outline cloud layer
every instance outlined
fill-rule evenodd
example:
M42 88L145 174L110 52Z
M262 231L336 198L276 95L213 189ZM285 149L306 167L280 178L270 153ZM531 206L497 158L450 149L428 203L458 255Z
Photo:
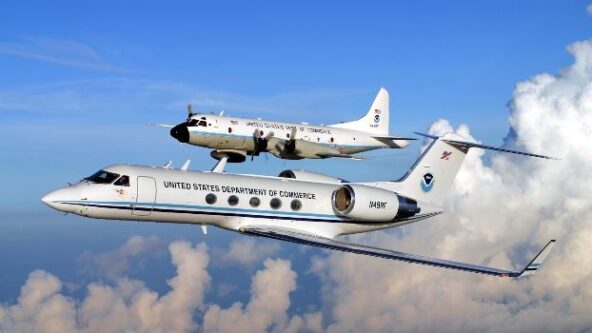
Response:
M198 307L203 305L204 293L211 279L206 269L209 259L206 246L202 244L195 247L184 241L177 241L170 244L169 248L171 259L177 270L177 275L168 281L171 291L161 296L150 290L140 281L119 278L113 286L94 282L88 286L87 296L79 303L61 293L62 283L56 276L40 270L32 272L22 289L17 304L9 306L0 306L0 332L130 332L188 332L196 329L196 324L193 319L193 314Z
M207 269L209 255L204 244L193 247L187 242L177 241L170 244L169 251L177 273L168 283L171 290L161 296L139 281L121 277L125 269L115 267L111 284L93 283L87 287L87 295L79 302L61 292L63 284L56 276L44 271L31 272L16 304L0 306L0 332L187 332L196 330L210 332L295 332L299 331L356 332L389 332L480 331L489 332L540 331L592 331L592 258L589 254L592 241L592 203L590 199L592 156L589 140L592 123L592 40L571 44L567 50L574 56L574 63L557 75L541 74L516 85L509 107L511 127L505 141L507 146L561 157L559 161L539 160L495 153L488 158L480 151L471 152L457 178L443 216L404 227L397 232L381 232L352 237L354 241L441 257L508 268L522 266L548 239L557 238L558 244L541 271L532 277L518 280L502 279L334 252L313 258L311 269L322 280L323 312L293 314L291 295L298 289L297 276L286 259L265 259L262 268L253 275L248 301L226 307L205 302L205 294L212 281ZM275 252L246 241L231 246L223 256L228 261L249 265ZM128 241L121 249L93 258L96 263L112 262L115 257L133 259L150 249L150 240ZM471 138L470 129L463 124L455 128L446 120L440 118L430 126L429 132L437 135L451 130ZM244 251L254 251L256 255L245 255Z
M560 161L538 160L493 153L490 163L484 163L484 152L471 152L457 178L444 216L402 228L402 234L377 233L355 239L386 247L410 250L424 254L502 267L521 267L548 239L557 238L558 245L541 271L531 278L516 280L505 280L406 264L391 263L352 255L331 254L328 259L316 259L314 268L324 278L325 300L332 305L332 321L327 328L328 332L455 331L582 331L592 329L592 258L589 254L589 245L592 241L592 203L590 199L592 159L592 150L589 145L589 129L592 125L592 41L583 41L570 45L568 50L575 58L574 64L557 75L542 74L516 85L510 104L510 130L505 145L561 157ZM470 137L470 130L464 124L455 129L444 119L432 123L429 132L438 135L451 130Z

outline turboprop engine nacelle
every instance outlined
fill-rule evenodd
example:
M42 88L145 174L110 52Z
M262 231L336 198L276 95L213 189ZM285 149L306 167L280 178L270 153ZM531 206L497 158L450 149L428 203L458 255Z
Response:
M415 200L401 196L394 192L369 186L351 184L342 186L333 192L332 199L333 209L339 214L355 220L378 222L387 222L403 218L411 217L420 212L420 209Z
M301 170L283 170L277 177L295 179L307 181L319 182L340 184L343 183L348 182L342 179L330 176L324 174L307 171Z

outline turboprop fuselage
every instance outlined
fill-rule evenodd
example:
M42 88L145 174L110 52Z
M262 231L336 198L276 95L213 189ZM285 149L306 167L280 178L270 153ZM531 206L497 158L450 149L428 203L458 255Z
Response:
M238 150L250 155L255 151L269 152L279 157L288 159L317 158L325 158L323 154L353 154L383 148L403 148L410 144L408 140L401 140L381 141L366 132L329 126L321 126L254 119L222 116L211 114L198 114L192 116L187 122L177 125L171 131L171 135L181 142L213 149L227 151ZM299 154L285 153L285 142L290 141L292 132L296 134L295 140ZM262 146L256 146L262 144L262 140L268 141Z
M217 159L227 156L229 162L243 162L246 155L256 156L263 152L268 152L282 159L296 159L350 158L359 159L360 157L352 154L383 148L403 148L409 145L411 138L395 137L389 135L389 96L385 89L381 88L367 113L360 119L353 121L325 126L310 125L306 123L293 123L269 120L255 119L209 114L194 114L189 106L187 121L171 127L170 135L181 142L213 149L211 156Z
M126 165L115 165L106 168L76 184L61 188L45 196L42 201L58 210L93 218L199 224L210 224L221 228L240 231L242 227L252 225L275 225L297 230L309 230L326 237L375 230L412 222L437 214L441 210L392 193L391 198L386 198L382 190L360 184L343 183L339 178L332 182L315 182L279 177L188 171L167 168ZM357 200L361 203L366 200L362 212L367 218L349 217L335 209L336 199L346 203ZM367 198L347 198L348 193L336 191L345 186L357 186L370 191L380 191Z

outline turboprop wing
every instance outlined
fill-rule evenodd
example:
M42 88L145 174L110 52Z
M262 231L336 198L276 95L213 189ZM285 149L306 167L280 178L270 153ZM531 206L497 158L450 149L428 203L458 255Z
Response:
M520 277L534 274L553 247L555 240L550 240L543 248L523 269L515 271L452 261L397 251L344 242L332 239L283 228L264 226L255 226L251 227L245 227L240 230L247 234L266 237L301 244L323 248L359 254L412 263L434 266L483 274L499 277Z
M364 157L356 155L347 154L331 153L317 153L316 155L322 158L344 158L356 160L360 160L364 159Z

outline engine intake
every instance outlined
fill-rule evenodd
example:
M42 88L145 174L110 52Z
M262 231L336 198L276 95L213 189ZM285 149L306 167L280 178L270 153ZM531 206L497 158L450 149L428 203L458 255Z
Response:
M417 205L417 201L407 197L401 196L394 192L383 189L361 185L353 185L348 185L342 186L334 191L332 197L332 205L334 210L340 215L345 216L358 221L385 222L411 217L420 212L420 208Z

